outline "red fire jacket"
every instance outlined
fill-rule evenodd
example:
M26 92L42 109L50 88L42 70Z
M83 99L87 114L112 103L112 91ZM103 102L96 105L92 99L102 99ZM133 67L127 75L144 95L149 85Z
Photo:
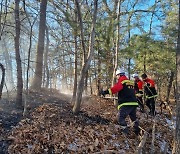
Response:
M138 78L137 79L136 78L134 82L134 86L135 92L137 97L142 97L143 95L143 81Z
M138 106L137 100L135 94L134 85L133 81L131 81L125 76L121 76L118 81L114 86L109 89L109 94L114 94L118 92L118 109L120 109L120 107L125 106Z

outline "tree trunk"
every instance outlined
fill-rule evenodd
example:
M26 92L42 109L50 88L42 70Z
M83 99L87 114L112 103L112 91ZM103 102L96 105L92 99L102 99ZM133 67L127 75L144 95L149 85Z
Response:
M74 37L75 42L74 47L75 48L75 52L74 57L75 55L74 60L74 83L73 90L73 94L71 102L72 105L75 105L72 103L74 103L76 99L77 85L77 38L76 33Z
M173 152L171 153L178 154L180 153L180 5L179 6L179 18L178 33L177 47L176 56L176 70L177 68L176 83L177 86L176 91L176 127L175 132L174 143ZM180 3L180 1L180 0L179 1L179 5Z
M48 63L48 59L49 45L49 34L47 26L46 27L46 48L44 56L44 74L43 79L44 77L43 83L44 83L46 88L48 88L49 84L49 72Z
M29 76L30 62L31 51L32 45L32 35L33 27L31 24L30 32L30 36L29 41L30 41L29 45L28 54L28 61L26 73L26 78L27 80L26 85L26 89L28 92L29 86Z
M94 3L94 11L92 25L91 33L89 43L89 50L88 57L85 64L83 66L80 77L80 80L78 84L77 95L75 103L73 109L73 111L75 114L79 112L80 108L81 101L82 99L82 95L84 84L84 79L87 72L90 66L90 63L93 55L95 35L95 27L97 12L97 4L98 0L95 0Z
M132 14L130 14L128 18L128 43L129 49L131 45L130 44L131 34L131 30L130 32L131 28L131 20ZM129 58L128 61L128 78L131 79L131 58Z
M5 0L5 2L4 2L1 0L0 7L0 41L3 34L7 20L8 11L7 7L8 9L8 2L9 1ZM3 10L4 7L4 12Z
M80 28L81 43L82 45L83 54L82 67L84 65L87 58L86 57L86 53L85 42L83 28L84 30L83 26L83 22L82 19L81 10L79 5L79 3L80 5L79 0L75 0L75 3L77 11L78 17ZM86 93L87 93L87 84L88 76L88 72L87 70L84 81L85 83L83 87Z
M143 70L145 74L146 72L146 51L143 58L143 65L144 69Z
M119 0L118 3L117 17L117 21L116 32L117 32L116 41L115 56L115 61L113 75L112 82L111 86L113 86L116 80L116 72L118 65L118 59L119 45L119 38L120 32L119 34L120 23L119 25L120 19L120 12L121 0Z
M101 84L100 80L101 81L100 71L101 73L101 63L100 52L99 54L100 48L98 51L98 60L97 73L98 74L97 81L97 90L98 88L97 95L101 96L100 95L100 90L102 89Z
M90 76L89 80L90 86L90 93L92 96L93 92L92 83L92 78Z
M20 0L15 0L15 24L16 32L15 32L16 34L14 39L15 43L15 53L16 57L17 69L17 89L16 102L18 107L22 107L22 96L23 86L22 71L21 60L19 48L20 32L20 25L19 10L19 4Z
M84 83L85 81L84 86L84 91L87 96L88 92L88 88L87 90L88 82L88 70L87 73L86 72Z
M174 72L171 71L170 79L168 85L166 99L166 101L169 105L169 98L170 94L173 81L174 77Z
M70 91L72 91L73 87L72 89L73 85L73 77L74 73L72 72L74 71L73 64L73 60L71 56L70 58L70 71L69 78L70 84L69 82L70 87Z
M5 71L4 67L0 62L0 67L2 71L2 75L0 87L0 100L1 98L3 89L5 76Z
M28 93L29 85L29 75L30 63L31 53L32 43L32 39L33 27L35 23L37 18L36 17L32 23L31 24L31 20L28 13L26 11L26 4L25 0L23 0L23 5L24 11L26 15L30 28L29 44L28 53L28 60L27 58L28 61L26 73L26 89Z
M47 4L47 0L43 0L42 2L41 0L40 9L40 14L39 31L38 41L37 52L36 59L35 74L32 84L31 88L33 89L37 89L37 90L41 88L42 80L43 61L44 45L45 34L46 22L46 12Z
M86 52L84 39L83 26L82 18L81 14L81 10L79 5L79 3L80 5L79 0L75 0L75 3L77 11L78 18L80 27L81 42L81 43L83 51L83 62L82 66L83 66L86 60Z
M128 78L131 79L131 58L129 58L128 61Z

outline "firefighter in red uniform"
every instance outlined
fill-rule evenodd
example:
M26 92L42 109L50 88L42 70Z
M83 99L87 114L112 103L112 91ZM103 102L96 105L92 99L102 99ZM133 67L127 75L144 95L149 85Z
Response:
M155 100L157 96L157 93L155 87L155 82L151 79L149 79L145 73L140 76L142 77L144 84L143 82L144 91L146 98L146 102L145 100L147 107L148 105L149 110L150 110L149 114L153 116L155 115Z
M134 89L134 85L133 81L131 81L125 76L125 72L122 70L117 70L116 72L116 76L118 80L118 82L112 87L100 93L104 96L107 94L111 94L110 95L117 93L118 93L118 111L119 109L118 116L118 121L122 129L122 132L126 134L128 134L128 129L127 124L125 120L128 115L134 124L134 131L136 135L139 135L140 132L139 123L136 116L136 109L138 105L137 99L136 98Z
M136 73L134 74L133 75L134 80L135 78L134 83L134 87L136 95L137 101L139 105L141 113L142 112L144 112L144 108L143 101L142 96L143 98L143 81L141 80L140 79L138 74Z

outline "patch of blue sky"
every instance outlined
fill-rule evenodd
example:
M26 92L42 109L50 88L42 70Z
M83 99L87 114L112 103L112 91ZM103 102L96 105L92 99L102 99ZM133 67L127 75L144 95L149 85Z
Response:
M151 11L153 11L153 7L155 4L156 3L155 0L144 0L138 1L140 2L135 5L135 4L133 0L129 0L131 1L125 1L125 3L123 3L124 7L122 6L124 8L128 8L127 10L123 10L129 12L135 10L139 10L133 16L131 20L131 25L138 25L131 29L131 35L135 34L140 35L144 33L149 33L151 28L151 35L154 39L161 40L162 38L161 34L161 30L164 18L163 16L163 12L158 2L157 4L154 11L155 13L150 12ZM123 18L127 18L127 14L126 16ZM149 12L147 10L151 10ZM133 5L134 7L134 8L132 7ZM138 18L139 15L139 20ZM152 19L152 23L151 21Z

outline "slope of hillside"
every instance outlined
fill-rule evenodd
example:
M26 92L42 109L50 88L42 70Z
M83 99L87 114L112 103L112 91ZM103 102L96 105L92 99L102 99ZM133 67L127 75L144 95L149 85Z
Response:
M130 128L130 136L124 136L121 132L120 128L116 120L117 111L111 99L106 99L93 96L84 98L81 107L81 112L77 115L73 115L71 105L69 104L70 100L69 96L61 94L57 91L50 92L46 90L39 92L31 92L28 103L29 105L29 114L25 117L20 117L21 120L17 123L18 119L14 125L8 124L14 128L7 130L2 119L0 128L4 133L4 137L1 137L0 143L6 143L9 147L6 146L6 150L11 154L22 153L91 153L133 153L137 150L142 138L136 136L133 132L132 128ZM162 154L165 149L167 153L171 153L173 136L173 128L171 125L172 120L168 118L169 111L163 110L163 114L160 114L160 110L158 109L159 114L157 114L155 119L149 116L146 113L136 112L139 119L142 132L141 133L142 137L146 131L148 134L144 147L143 145L143 153L148 153L153 149L152 140L153 139L152 130L154 131L154 151ZM154 120L155 122L155 129L153 130ZM131 123L127 118L129 126ZM12 119L7 121L13 120L12 116Z

